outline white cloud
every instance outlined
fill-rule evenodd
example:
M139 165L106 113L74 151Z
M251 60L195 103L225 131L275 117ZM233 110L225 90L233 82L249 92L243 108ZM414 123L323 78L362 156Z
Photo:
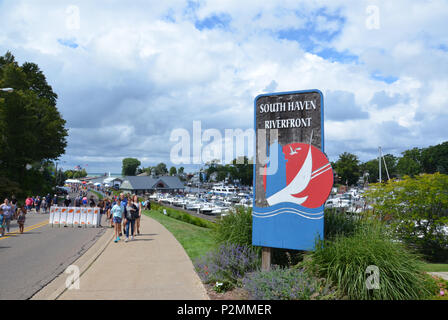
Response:
M359 154L365 161L374 156L378 145L399 152L409 147L435 144L448 135L446 131L428 134L428 123L447 113L448 56L445 45L448 41L447 28L448 5L442 0L420 3L403 1L376 1L379 11L379 29L366 29L366 9L370 1L353 2L324 0L302 3L295 1L169 1L103 2L81 1L73 3L66 1L42 1L38 3L12 0L0 2L0 55L10 49L20 62L31 61L39 64L59 97L59 107L70 129L69 145L64 159L75 162L83 153L100 168L113 166L112 171L120 171L121 158L127 155L145 159L147 165L163 160L168 163L171 146L169 139L171 130L181 127L191 131L193 120L201 120L204 129L215 128L224 132L225 128L251 128L253 124L253 99L275 83L275 91L287 91L316 88L323 92L326 106L334 104L331 92L345 92L350 98L351 107L368 115L368 119L350 117L327 121L325 127L329 157L335 159L341 150ZM197 30L195 22L227 16L226 24L217 28ZM380 92L390 97L407 97L390 103L386 108L380 108L371 100ZM67 8L74 4L79 8L79 28L68 28L67 19L73 18ZM279 39L277 31L303 29L303 39ZM341 51L358 57L351 63L342 61ZM397 81L380 81L371 74L379 74ZM326 49L335 51L332 60L322 54ZM312 33L326 32L331 36L318 38ZM310 44L316 49L308 53ZM388 138L387 133L399 135Z

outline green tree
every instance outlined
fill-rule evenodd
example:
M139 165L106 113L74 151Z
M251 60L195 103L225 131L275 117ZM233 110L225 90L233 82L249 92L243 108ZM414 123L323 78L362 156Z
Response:
M337 174L340 178L340 182L344 184L352 185L356 184L360 176L360 171L359 160L356 155L349 153L345 152L340 155L338 160L334 163L334 167L333 167Z
M388 172L391 179L397 176L397 172L396 168L398 160L398 158L390 154L386 154L388 155L384 155L384 160L381 158L381 165L382 171L381 169L382 181L387 180L387 173ZM366 162L360 165L360 169L362 173L367 172L369 175L369 182L374 183L379 182L379 163L378 158ZM384 161L386 162L387 167L387 171L385 166Z
M164 163L159 163L154 169L155 174L161 176L159 175L164 175L168 174L168 170L166 164Z
M421 155L421 163L423 172L428 173L432 173L439 172L444 174L448 174L448 141L443 143L435 146L431 146L422 150Z
M0 145L0 175L20 185L23 191L30 190L36 190L41 185L45 185L44 170L27 171L27 165L35 163L44 163L50 160L55 160L65 152L67 132L65 128L65 121L61 116L56 106L57 96L47 82L44 75L35 63L25 63L21 66L16 62L14 56L9 52L0 57L0 87L12 87L14 92L0 92Z
M448 259L448 235L444 229L448 224L448 175L437 173L435 174L422 174L415 177L404 176L401 180L391 180L385 184L374 184L366 193L366 197L372 204L375 209L375 214L379 216L382 220L388 221L391 226L390 230L394 230L396 236L410 246L417 249L430 260L446 262Z
M122 175L125 176L135 176L136 174L137 169L141 164L141 163L138 159L134 158L124 158L122 161Z
M418 148L412 148L414 149L407 150L402 153L403 156L398 160L397 166L397 170L398 174L403 175L408 175L412 177L424 172L421 162L422 154L422 150Z
M171 176L175 176L177 173L177 169L175 167L171 167L169 171L169 175Z

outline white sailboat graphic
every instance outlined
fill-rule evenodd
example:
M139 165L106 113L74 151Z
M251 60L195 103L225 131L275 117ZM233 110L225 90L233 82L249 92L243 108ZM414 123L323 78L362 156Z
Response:
M311 179L312 169L312 157L311 146L310 144L307 156L301 169L300 170L291 182L291 183L281 190L266 199L270 206L283 202L290 202L295 203L300 205L309 197L307 196L300 198L295 197L292 195L302 192L308 185Z

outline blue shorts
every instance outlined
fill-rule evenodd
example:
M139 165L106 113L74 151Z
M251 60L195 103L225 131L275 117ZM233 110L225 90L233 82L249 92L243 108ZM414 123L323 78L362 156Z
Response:
M113 217L113 222L116 223L121 223L122 222L122 218L118 217Z

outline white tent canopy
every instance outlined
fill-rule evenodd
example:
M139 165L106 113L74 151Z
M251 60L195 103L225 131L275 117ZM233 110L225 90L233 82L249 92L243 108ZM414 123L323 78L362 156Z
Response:
M68 179L64 182L67 183L81 183L81 181L76 179Z

